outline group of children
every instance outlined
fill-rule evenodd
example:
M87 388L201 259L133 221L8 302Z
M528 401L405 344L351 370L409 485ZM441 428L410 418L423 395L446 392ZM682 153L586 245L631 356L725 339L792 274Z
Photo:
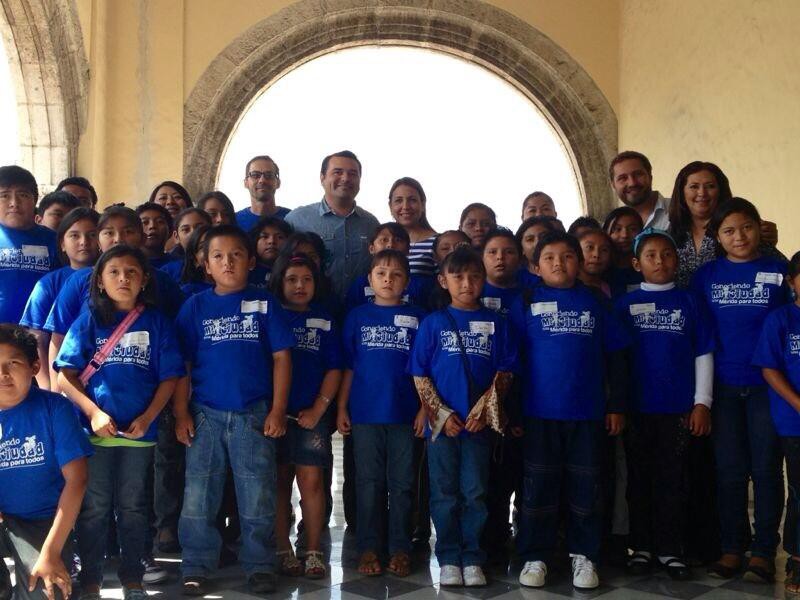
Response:
M74 525L82 600L99 600L109 525L115 516L120 558L118 573L127 600L143 599L143 560L153 548L152 497L147 485L162 442L171 436L186 446L184 488L177 535L182 551L183 592L206 595L223 546L217 519L231 472L241 531L238 558L253 592L273 592L277 574L323 578L327 572L320 541L329 507L325 492L333 428L352 439L356 483L358 570L366 575L411 573L416 438L425 438L431 512L442 586L485 586L488 522L508 529L510 497L517 493L519 580L524 586L543 587L556 560L561 526L576 588L596 589L603 531L609 438L623 433L628 475L630 570L643 574L658 565L676 580L691 576L683 552L690 437L715 434L722 558L710 570L727 577L744 568L743 553L751 551L748 574L771 581L783 502L782 459L786 457L789 493L784 544L790 555L787 584L800 588L797 487L800 483L800 305L800 252L788 262L760 254L758 210L738 197L719 206L707 230L719 243L720 257L698 270L689 289L677 288L678 250L668 231L644 227L635 210L614 210L603 225L582 217L565 232L549 202L526 203L517 233L498 227L491 207L472 203L463 212L459 229L438 234L432 244L435 276L411 274L408 232L395 222L380 225L369 241L371 267L340 300L331 293L321 238L293 231L281 218L264 217L247 233L232 223L230 209L212 216L200 208L187 208L174 215L157 203L107 209L100 215L87 208L66 209L55 234L33 223L36 184L11 167L0 170L0 313L9 324L0 325L0 532L15 560L19 593L70 594L71 531ZM291 489L295 479L300 491L305 541L301 557L290 544ZM752 477L755 493L755 536L747 518L747 482ZM165 411L174 417L174 430L162 431ZM22 302L13 288L33 290Z

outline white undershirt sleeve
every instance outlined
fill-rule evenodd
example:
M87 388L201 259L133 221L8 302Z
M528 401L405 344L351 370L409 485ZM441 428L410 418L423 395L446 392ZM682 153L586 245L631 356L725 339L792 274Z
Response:
M694 405L702 404L710 409L713 401L712 395L713 391L714 368L713 363L713 353L710 352L695 358L695 384Z

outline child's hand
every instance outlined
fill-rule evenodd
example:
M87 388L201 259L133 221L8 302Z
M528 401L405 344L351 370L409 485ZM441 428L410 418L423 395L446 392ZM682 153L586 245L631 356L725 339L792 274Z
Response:
M264 435L268 437L277 438L282 437L286 431L286 415L284 411L276 412L274 409L270 411L265 420L264 427Z
M625 426L625 415L617 413L609 413L606 415L605 424L609 436L617 436L622 432Z
M464 424L456 414L452 413L449 418L445 422L443 429L445 435L449 437L455 437L459 435L464 428Z
M426 423L427 421L427 411L422 407L418 412L414 420L413 426L414 432L415 437L422 438L424 437Z
M56 596L54 590L54 585L60 589L64 598L69 598L71 594L72 588L71 578L61 558L58 554L47 551L40 554L38 559L32 568L28 584L29 593L34 591L39 579L42 579L45 596L50 600L55 600Z
M99 409L93 413L90 423L92 430L97 436L104 437L112 437L116 436L118 430L112 418L107 414Z
M700 404L696 404L689 415L688 424L688 428L691 434L698 437L710 435L711 427L711 419L710 410L704 405Z
M129 439L139 439L145 435L152 422L146 415L141 415L132 421L127 431L121 432L122 436Z
M346 410L342 410L337 413L337 429L341 435L349 435L351 432L351 423L349 415Z
M195 430L193 418L187 410L183 412L175 415L176 422L175 427L175 433L178 441L188 447L191 447L191 442L195 435Z
M322 414L312 408L304 409L298 412L297 422L300 427L311 430L315 428L319 422Z
M467 420L465 427L466 430L471 433L476 433L480 431L486 427L485 421L482 417L478 419L472 418Z

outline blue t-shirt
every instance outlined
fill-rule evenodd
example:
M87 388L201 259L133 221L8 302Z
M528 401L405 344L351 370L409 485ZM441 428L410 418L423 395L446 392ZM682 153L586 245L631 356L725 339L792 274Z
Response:
M183 256L176 256L170 253L166 253L158 257L149 259L149 263L153 269L163 269L170 264L175 263L182 266L183 260ZM180 266L178 267L180 270Z
M523 288L518 285L511 288L501 288L493 285L486 281L481 292L481 303L486 307L504 316L508 315L514 303L523 293Z
M626 325L633 341L633 354L634 410L649 414L676 414L688 412L694 406L695 376L695 358L714 351L714 334L710 317L703 302L689 291L674 289L661 291L647 291L640 289L626 294L618 299L615 306L618 318Z
M328 312L313 308L304 312L298 312L284 309L283 314L294 335L295 344L292 350L292 379L288 407L288 414L297 415L298 411L308 408L313 404L318 394L327 371L345 368L339 333Z
M431 378L443 402L464 420L477 398L470 398L468 378L463 365L458 337L461 339L467 358L475 388L475 394L481 394L489 388L498 371L510 372L515 370L517 357L515 340L510 334L506 319L485 307L472 311L460 310L450 306L431 314L422 322L413 347L408 369L411 375Z
M168 379L186 374L173 323L156 309L147 308L137 319L119 341L101 367L89 380L86 385L87 394L99 408L113 418L120 431L127 430L131 422L145 412L151 402L159 384ZM54 364L56 369L69 368L82 372L96 352L103 346L126 313L118 313L113 325L105 326L98 323L90 310L81 314L69 329ZM157 441L158 419L151 423L145 435L137 441ZM92 434L89 419L82 415L81 419L88 433Z
M26 230L13 229L0 224L0 323L19 323L28 298L36 283L45 275L59 267L55 232L38 224Z
M703 298L711 313L716 332L715 379L723 384L735 386L765 385L760 369L751 365L754 343L759 337L764 319L770 311L786 303L789 299L789 293L784 281L786 270L786 262L770 257L762 257L746 263L735 263L724 257L705 264L695 273L690 287Z
M601 420L606 412L605 383L605 353L623 349L631 343L623 326L588 287L579 283L571 288L561 289L541 285L534 289L531 304L517 303L510 314L511 323L522 338L525 360L522 379L524 415L531 417L559 420Z
M74 321L83 313L88 312L88 304L92 266L78 270L66 280L62 289L57 296L46 322L44 330L65 335ZM152 269L153 275L157 288L157 295L160 309L168 318L175 318L184 300L184 296L177 284L172 280L168 274L158 269Z
M58 294L65 282L76 270L70 267L66 266L46 274L35 285L29 297L19 324L30 329L43 330L48 316Z
M764 321L762 331L751 360L754 366L774 369L782 372L795 391L800 391L800 309L796 304L792 303L778 308L771 312ZM800 413L770 386L769 391L771 413L776 430L780 436L800 436Z
M186 298L190 297L196 294L213 288L214 284L203 281L201 282L193 282L185 283L181 284L180 288L182 292Z
M91 455L93 450L78 421L73 405L63 396L31 386L27 397L20 404L5 410L0 410L0 513L28 520L48 519L54 517L65 482L61 470L66 465L74 460Z
M222 411L244 411L251 405L260 401L271 403L273 391L273 353L290 348L294 345L294 337L282 314L283 310L275 298L265 290L249 286L242 291L220 296L212 289L196 294L187 300L177 318L178 335L185 360L192 363L191 369L193 401Z
M181 281L181 274L184 264L183 258L182 258L169 261L165 264L163 266L159 267L161 271L168 274L171 279L176 283L180 285Z
M424 309L429 306L429 302L433 287L433 278L424 276L411 275L408 285L404 291L401 299L405 303L423 308ZM348 290L345 299L345 307L348 313L356 307L369 302L374 302L375 293L373 288L370 286L367 275L362 275L355 280Z
M236 224L243 230L248 233L258 222L264 215L256 215L252 212L250 207L247 207L235 213ZM283 207L276 207L276 212L271 216L276 218L283 219L292 211L290 209Z
M419 408L419 402L412 379L406 372L410 352L425 312L414 305L386 306L367 303L353 309L346 318L343 330L343 342L346 366L354 372L348 404L351 422L355 424L411 424Z
M254 269L249 272L248 280L248 284L257 287L267 289L269 285L271 273L271 267L263 264L257 264Z
M540 276L530 272L527 268L523 266L519 270L517 274L518 285L524 289L532 289L541 283L542 280Z

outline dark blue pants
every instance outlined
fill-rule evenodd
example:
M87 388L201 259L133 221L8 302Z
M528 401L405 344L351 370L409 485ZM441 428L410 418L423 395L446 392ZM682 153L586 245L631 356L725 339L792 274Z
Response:
M89 480L76 526L77 545L82 567L80 577L81 586L102 584L103 568L107 544L109 524L115 513L117 534L120 549L119 580L123 585L140 584L144 571L141 561L149 551L148 545L151 541L147 487L147 479L152 467L154 447L106 447L94 446L94 453L88 460Z
M564 503L568 507L567 548L569 553L587 556L591 561L598 561L602 524L600 472L602 445L606 434L601 421L564 421L527 418L525 422L523 499L519 533L516 540L518 556L525 561L551 561L556 546L562 488L567 496Z
M372 551L380 554L384 548L388 530L388 550L391 555L399 551L411 552L411 525L413 472L413 450L414 438L412 426L407 425L356 424L352 426L353 452L355 461L357 518L356 536L359 552ZM384 517L387 513L388 500L388 528L384 523Z
M786 509L786 515L784 524L783 543L784 550L791 556L800 556L800 530L798 526L798 518L800 514L800 437L781 437L780 439L786 462L786 467L788 494Z
M717 471L718 501L721 535L722 553L742 555L748 548L751 536L748 513L748 483L752 477L754 492L755 535L750 548L754 556L774 558L779 540L778 531L784 500L780 442L771 417L766 386L741 387L717 384L715 391L715 398L712 410L713 424L712 434L714 442Z

